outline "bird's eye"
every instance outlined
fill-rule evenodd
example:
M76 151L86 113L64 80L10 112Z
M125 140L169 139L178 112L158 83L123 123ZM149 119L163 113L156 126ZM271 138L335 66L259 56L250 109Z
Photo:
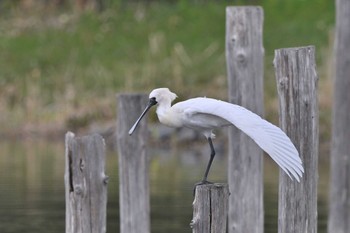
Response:
M159 102L157 102L155 97L151 97L153 98L149 98L151 99L149 100L152 105L154 105L158 103Z

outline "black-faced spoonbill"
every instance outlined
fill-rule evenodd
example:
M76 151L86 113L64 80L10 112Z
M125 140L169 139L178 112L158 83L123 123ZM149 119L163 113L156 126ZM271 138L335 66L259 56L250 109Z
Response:
M153 90L149 96L149 103L143 112L129 131L129 135L132 134L143 117L152 106L157 105L156 111L158 118L161 123L171 127L187 127L198 131L204 134L208 141L211 151L210 158L203 179L199 184L209 183L207 179L210 168L215 155L215 150L211 139L216 136L211 132L216 128L233 125L242 131L254 140L283 170L291 179L295 178L299 183L304 171L303 166L297 150L289 138L281 129L260 117L256 114L238 105L210 98L194 98L179 102L171 106L171 102L178 96L167 88L159 88Z

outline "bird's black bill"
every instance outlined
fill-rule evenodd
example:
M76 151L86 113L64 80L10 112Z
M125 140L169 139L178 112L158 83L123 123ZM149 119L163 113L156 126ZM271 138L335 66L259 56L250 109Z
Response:
M131 128L129 131L129 135L130 135L134 132L138 125L141 120L151 107L157 104L157 100L156 102L155 98L150 98L149 102L147 106L140 116L135 123Z

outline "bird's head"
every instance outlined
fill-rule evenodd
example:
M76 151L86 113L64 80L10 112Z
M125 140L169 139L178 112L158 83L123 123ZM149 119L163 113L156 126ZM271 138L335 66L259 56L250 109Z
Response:
M145 109L132 127L129 131L129 135L131 135L134 131L138 125L141 120L147 112L151 107L158 104L159 103L168 103L170 104L177 96L176 94L172 92L167 88L157 88L152 91L149 96L149 102Z
M158 89L154 89L149 95L149 98L150 100L153 99L158 103L168 102L172 103L171 102L176 99L177 95L169 90L168 88L156 88Z

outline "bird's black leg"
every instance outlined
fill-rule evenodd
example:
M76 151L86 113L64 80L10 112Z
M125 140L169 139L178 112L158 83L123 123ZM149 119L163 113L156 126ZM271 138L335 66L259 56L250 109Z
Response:
M215 152L214 146L213 145L212 140L209 136L208 141L211 151L210 158L208 164L203 178L201 182L196 183L194 189L194 195L195 193L196 186L210 183L212 182L208 182L207 179L210 168L216 153Z
M203 184L208 183L207 179L210 168L216 153L215 152L214 146L213 145L212 140L209 136L208 141L210 146L211 152L209 161L202 181Z

